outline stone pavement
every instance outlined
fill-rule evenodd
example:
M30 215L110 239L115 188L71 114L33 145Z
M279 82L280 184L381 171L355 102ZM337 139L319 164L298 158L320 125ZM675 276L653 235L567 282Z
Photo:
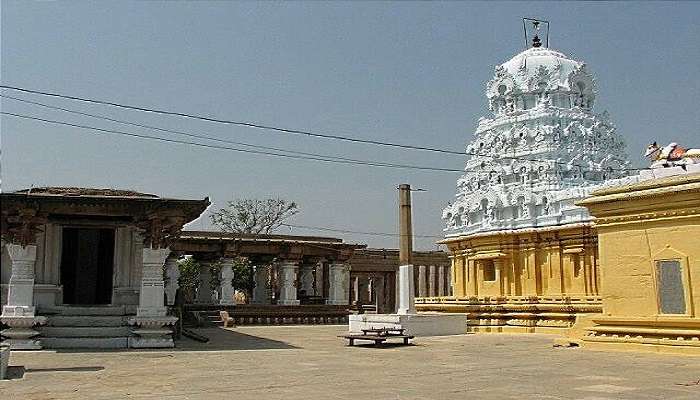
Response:
M10 363L13 380L0 382L0 399L44 400L53 399L348 399L588 399L700 399L700 358L639 353L595 352L577 348L552 348L552 335L467 335L418 339L415 346L347 347L336 335L344 333L346 326L277 326L269 327L212 328L197 330L213 339L207 345L183 340L177 349L166 351L69 351L13 352Z

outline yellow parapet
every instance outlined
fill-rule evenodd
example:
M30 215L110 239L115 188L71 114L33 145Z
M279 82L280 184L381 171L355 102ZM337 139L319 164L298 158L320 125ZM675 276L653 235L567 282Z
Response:
M682 174L593 192L592 196L577 204L587 207L596 220L601 278L602 315L592 318L594 324L583 337L584 347L620 349L644 349L653 351L700 355L700 319L697 314L700 309L700 174Z
M523 229L467 235L443 240L451 253L453 296L437 298L417 298L418 311L462 312L467 314L467 331L480 332L522 332L565 333L574 323L578 316L601 312L601 301L598 295L599 278L597 255L597 234L589 222L552 227Z

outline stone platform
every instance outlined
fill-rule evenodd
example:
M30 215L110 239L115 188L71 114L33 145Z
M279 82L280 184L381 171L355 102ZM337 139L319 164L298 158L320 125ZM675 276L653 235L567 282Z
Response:
M401 328L406 329L407 334L419 337L430 336L442 336L466 334L467 325L466 314L432 313L418 313L416 314L358 314L349 316L349 332L361 332L362 329L379 328Z

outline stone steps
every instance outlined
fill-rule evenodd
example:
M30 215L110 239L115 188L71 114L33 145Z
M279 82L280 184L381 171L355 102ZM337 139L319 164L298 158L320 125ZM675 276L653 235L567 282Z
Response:
M126 311L124 306L58 306L60 307L42 308L39 310L39 314L48 316L51 315L74 316L125 316Z
M51 327L119 327L128 325L128 316L104 316L82 315L70 315L66 316L62 315L54 315L52 316L47 316L48 318L46 326Z
M47 349L120 349L128 347L128 337L43 337L41 340L43 347Z
M41 342L43 347L49 349L122 349L128 347L128 342L131 332L128 322L129 317L126 313L125 307L121 306L60 306L49 308L42 308L39 314L47 317L47 324L38 328L41 334Z
M98 338L121 337L128 337L130 334L130 330L128 326L110 327L68 327L47 326L38 328L43 337L77 338Z

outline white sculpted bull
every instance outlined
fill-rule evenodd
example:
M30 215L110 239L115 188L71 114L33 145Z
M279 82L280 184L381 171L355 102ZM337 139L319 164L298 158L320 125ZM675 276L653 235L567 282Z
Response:
M656 142L654 142L647 147L645 157L651 158L651 168L657 168L679 166L700 163L700 149L686 149L681 147L676 143L672 143L662 148L658 146Z

